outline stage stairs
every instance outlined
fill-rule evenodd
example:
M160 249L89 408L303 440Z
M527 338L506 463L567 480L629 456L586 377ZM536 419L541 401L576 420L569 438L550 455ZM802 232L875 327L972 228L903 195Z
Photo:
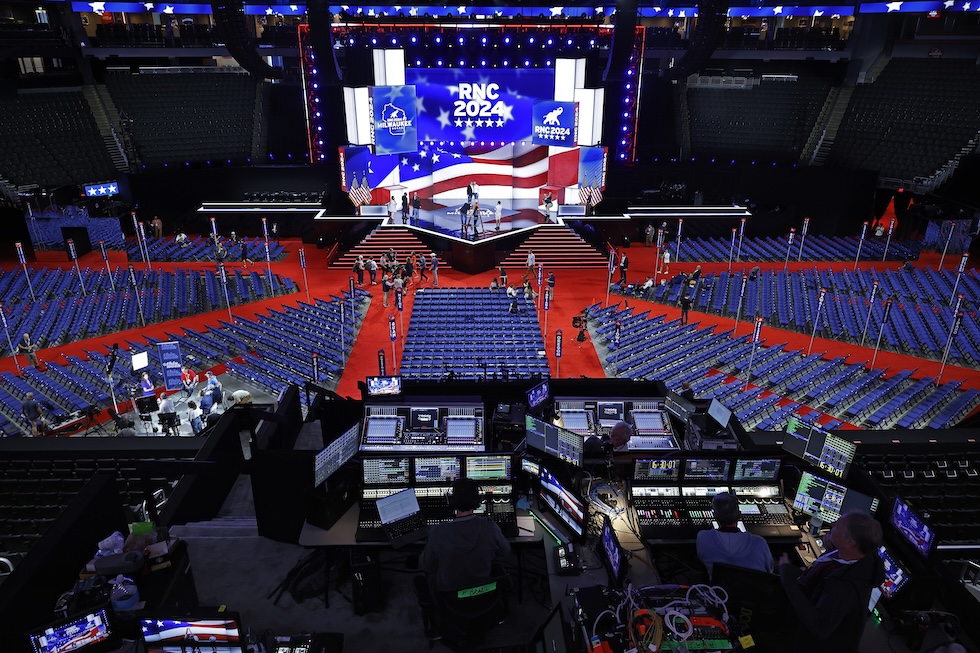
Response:
M568 227L563 225L542 225L535 230L521 245L504 258L500 264L508 270L524 269L529 249L534 251L536 264L543 264L546 272L550 269L604 269L609 265L607 256L588 243Z
M427 256L431 257L432 250L408 228L397 226L380 226L375 229L356 246L339 256L330 264L331 268L351 269L358 255L362 255L366 261L372 255L376 261L380 262L381 254L393 248L401 263L411 252L420 253L424 252ZM437 256L441 268L449 268L448 264L441 256Z

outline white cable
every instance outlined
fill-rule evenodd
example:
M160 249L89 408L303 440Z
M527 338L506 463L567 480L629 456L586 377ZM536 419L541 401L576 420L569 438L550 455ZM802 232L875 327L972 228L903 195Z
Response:
M610 614L618 619L617 614L610 609L606 609L598 614L593 624L592 631L592 638L597 637L596 632L599 620L606 614Z
M685 640L693 634L694 628L690 618L677 610L669 609L663 617L665 625L678 639ZM678 631L674 624L675 618L679 618L687 627L685 632Z

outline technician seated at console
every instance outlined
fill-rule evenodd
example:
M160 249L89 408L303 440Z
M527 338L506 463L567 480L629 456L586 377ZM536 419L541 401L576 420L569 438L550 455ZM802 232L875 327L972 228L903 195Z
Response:
M584 458L589 459L601 458L611 453L628 452L628 444L632 435L632 427L624 421L618 421L610 431L608 437L591 436L584 441Z
M449 591L475 586L485 583L493 577L493 563L509 555L511 547L498 525L488 517L475 515L474 511L482 505L479 484L471 479L458 479L452 484L449 502L456 514L454 521L434 525L430 529L427 542L419 561L430 590L434 592Z
M766 572L773 572L774 562L766 540L762 537L739 529L740 513L736 497L728 493L719 493L712 498L712 507L714 520L719 526L715 529L700 531L697 535L696 544L698 556L711 576L715 562Z

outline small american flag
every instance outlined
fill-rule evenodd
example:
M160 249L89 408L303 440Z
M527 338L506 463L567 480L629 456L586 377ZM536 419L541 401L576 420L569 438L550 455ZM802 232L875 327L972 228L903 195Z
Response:
M352 179L348 193L349 198L356 208L364 201L361 195L361 190L355 174Z
M360 194L361 192L362 203L366 204L370 204L372 202L373 198L370 187L367 180L366 173L362 173L361 185Z
M579 199L581 204L590 204L592 196L592 190L590 186L586 185L579 189Z
M600 188L598 182L591 189L591 204L594 206L601 202L603 199L602 193Z

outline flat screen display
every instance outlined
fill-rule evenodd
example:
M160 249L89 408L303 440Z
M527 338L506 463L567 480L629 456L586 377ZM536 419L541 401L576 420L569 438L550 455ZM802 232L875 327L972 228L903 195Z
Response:
M206 615L202 613L198 615L161 615L156 618L140 618L140 627L146 653L171 653L175 651L206 651L210 653L240 653L244 651L241 634L240 621L235 613L217 613Z
M526 446L548 454L568 463L581 467L583 462L584 436L580 434L561 428L528 415L525 416Z
M394 396L402 394L402 381L400 376L369 376L366 380L368 395L373 397L382 396Z
M597 402L597 410L599 422L601 427L610 428L623 419L624 413L624 406L623 402Z
M358 452L360 440L360 424L357 423L319 452L315 456L314 479L314 487L319 486L344 465Z
M447 484L459 479L461 475L461 466L459 458L455 456L426 456L414 458L415 482L419 484L434 484L443 483Z
M382 458L370 458L362 460L363 470L363 481L365 485L381 485L394 486L409 485L409 457L384 457Z
M890 517L890 523L907 542L922 556L928 556L935 544L936 538L935 532L916 514L911 509L901 498L896 498Z
M679 479L680 467L680 461L676 459L638 459L634 461L634 472L633 477L635 481L660 482L675 482Z
M439 408L412 408L410 412L410 429L414 431L430 431L435 430L438 425L439 412Z
M614 589L621 588L626 574L627 566L622 548L608 515L603 515L603 522L600 537L600 553L609 575L609 586Z
M777 479L780 466L780 459L739 459L735 461L734 475L733 480L737 482L768 481L773 481Z
M511 480L511 456L507 455L482 455L480 456L470 456L466 457L466 477L473 480L483 481L484 480Z
M729 473L731 461L726 459L686 459L684 469L684 481L727 481Z
M873 515L877 510L879 503L877 499L849 489L835 481L815 476L807 471L802 473L793 505L795 509L829 523L834 522L847 512L859 510Z
M719 401L713 397L708 408L708 414L721 428L725 428L728 426L732 413L732 411L725 406Z
M587 513L586 508L582 501L570 491L564 488L557 478L542 466L540 472L539 498L561 521L574 535L574 539L580 539L584 533Z
M812 424L805 422L792 415L787 421L786 434L783 445L783 449L822 471L838 478L845 478L856 451L856 445L852 442L829 433Z
M131 361L133 370L136 371L144 369L149 366L148 352L144 351L132 355Z
M75 618L50 625L29 634L29 639L33 653L67 653L71 651L92 651L104 649L115 637L107 610L103 609Z
M527 403L529 410L537 407L544 403L549 398L549 382L546 380L528 390L527 393Z
M885 546L880 546L878 552L882 560L885 572L885 579L882 583L879 588L884 596L890 599L904 587L909 580L909 573L899 564L897 560Z
M691 415L695 412L695 406L689 401L680 396L679 394L673 391L668 391L664 406L667 411L681 422L686 423Z

